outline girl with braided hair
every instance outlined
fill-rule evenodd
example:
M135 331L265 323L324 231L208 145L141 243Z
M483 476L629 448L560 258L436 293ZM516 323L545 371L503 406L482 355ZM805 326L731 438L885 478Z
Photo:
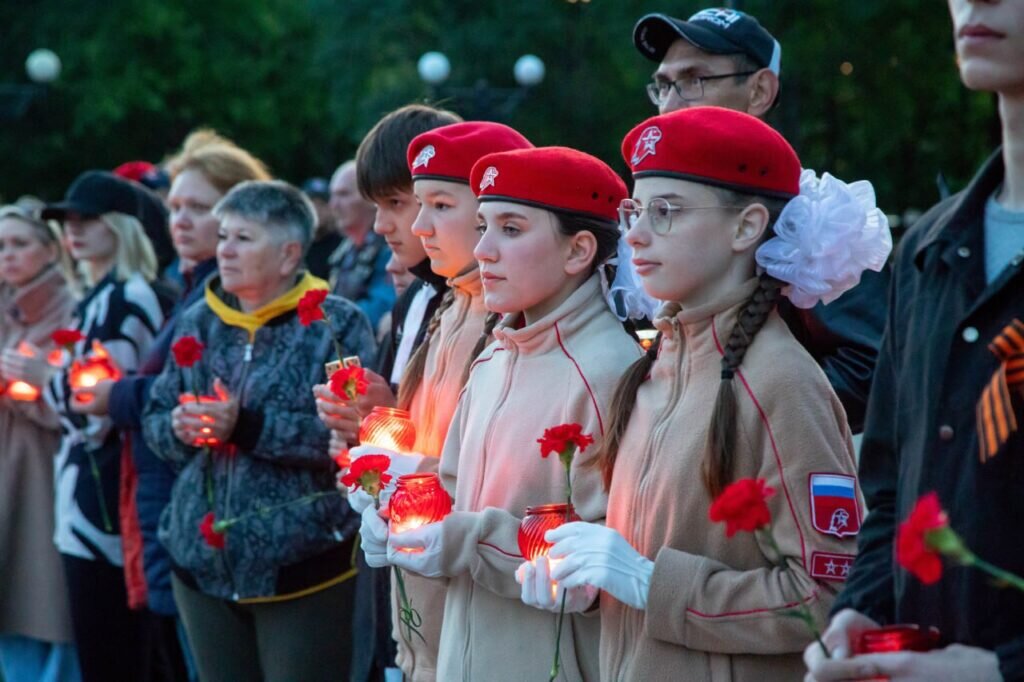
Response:
M862 510L850 429L843 408L823 373L777 315L776 304L783 294L802 307L830 301L855 283L865 268L881 269L892 244L868 183L847 184L803 170L789 143L767 125L746 114L713 107L697 107L655 117L634 128L623 141L623 154L636 179L634 196L620 207L634 266L647 294L666 302L654 321L660 337L648 353L628 370L616 390L606 437L597 460L609 495L606 525L577 522L549 531L552 580L570 591L586 586L602 590L600 664L602 680L664 679L668 671L680 678L711 681L803 679L801 653L813 636L801 620L781 615L801 604L822 624L853 559ZM761 479L776 492L767 499L775 543L762 533L726 534L726 526L709 520L709 506L727 487L740 479Z
M485 307L503 316L493 331L494 340L475 359L444 444L439 471L443 485L453 496L453 512L441 522L390 535L386 558L394 567L447 582L437 671L439 680L545 680L551 668L559 603L549 594L546 612L521 604L516 572L523 560L517 541L518 527L527 507L566 501L566 472L558 456L542 457L538 441L549 427L574 423L598 442L604 434L614 385L640 352L637 342L624 330L605 297L603 267L618 245L617 206L627 195L624 183L604 162L576 150L550 147L501 152L483 157L474 166L471 186L478 193L481 236L474 252L482 276ZM597 680L598 618L568 615L561 631L561 680ZM604 517L607 500L598 469L589 465L598 449L591 444L571 462L572 502L581 519L600 522ZM593 603L595 593L584 588L571 598Z

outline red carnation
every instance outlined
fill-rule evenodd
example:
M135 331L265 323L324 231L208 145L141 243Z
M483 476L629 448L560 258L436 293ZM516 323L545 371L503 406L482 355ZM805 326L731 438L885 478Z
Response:
M182 367L192 367L201 359L204 345L192 336L184 336L174 343L171 349L177 364Z
M199 527L200 533L207 545L218 550L224 549L225 545L225 534L216 529L214 512L208 512L202 519Z
M321 306L328 294L328 291L324 289L314 289L308 291L303 295L298 304L297 312L300 323L304 326L308 326L316 321L325 319Z
M51 334L51 338L55 345L69 350L76 343L85 339L84 335L78 329L57 329Z
M774 489L766 485L764 479L752 479L748 478L739 480L729 485L714 501L709 510L710 520L714 522L726 522L726 537L731 537L740 531L752 532L770 526L772 516L765 501L775 493Z
M369 384L365 375L365 370L361 367L353 365L338 369L330 376L330 390L339 398L349 400L355 400L358 395L366 395Z
M942 576L942 561L932 533L948 528L948 517L942 509L937 494L931 491L920 498L908 517L900 526L898 532L896 553L898 563L925 584L935 584Z
M341 479L342 484L348 487L361 488L374 498L378 499L382 486L387 484L392 479L391 475L386 473L391 463L390 457L383 454L368 454L360 457L353 461L349 470Z
M571 459L574 452L569 448L577 448L581 453L590 445L594 443L594 439L588 434L583 434L581 425L573 423L560 425L546 429L542 437L536 441L541 445L541 456L545 458L552 453L557 453L563 459Z

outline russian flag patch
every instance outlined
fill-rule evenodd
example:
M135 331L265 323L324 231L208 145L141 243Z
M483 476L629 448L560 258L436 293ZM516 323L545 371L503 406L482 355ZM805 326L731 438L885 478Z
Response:
M809 477L810 503L813 528L822 533L834 535L838 537L853 536L859 532L861 523L860 511L856 496L856 481L854 476L838 474L812 473Z

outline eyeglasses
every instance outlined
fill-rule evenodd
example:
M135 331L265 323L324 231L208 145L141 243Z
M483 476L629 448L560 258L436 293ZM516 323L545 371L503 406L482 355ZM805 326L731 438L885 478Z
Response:
M749 76L757 71L747 71L709 76L690 76L673 81L654 80L646 85L646 90L652 103L660 107L669 97L670 93L673 89L680 100L687 101L696 101L704 98L704 82L733 77Z
M644 212L646 212L650 227L656 234L667 235L671 230L673 219L675 215L684 211L717 209L730 210L741 210L746 207L721 205L709 206L680 206L672 204L664 198L653 198L645 209L637 200L627 198L621 201L618 209L621 227L626 230L632 228L643 216Z

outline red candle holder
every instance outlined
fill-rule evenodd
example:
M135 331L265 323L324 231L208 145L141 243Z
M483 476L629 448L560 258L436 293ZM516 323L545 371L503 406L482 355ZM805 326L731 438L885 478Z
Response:
M103 381L109 380L116 381L122 378L122 373L110 357L109 352L97 341L93 341L92 353L88 356L73 361L68 376L69 385L73 390L92 387ZM88 393L80 395L77 399L83 403L91 402L92 396Z
M581 520L570 504L561 503L527 507L525 515L520 524L518 535L518 544L521 553L526 560L532 562L539 557L547 555L553 545L544 539L545 533L566 523Z
M395 491L391 496L388 506L392 532L399 533L443 520L452 510L452 499L441 485L438 475L434 473L414 473L400 476L397 481Z
M180 405L193 404L198 403L203 404L223 402L227 399L225 397L214 395L199 395L197 400L197 396L191 393L179 394L178 400ZM202 446L215 447L221 443L217 438L211 436L209 437L197 437L192 444L197 447L204 447ZM206 424L214 424L213 418L206 415L200 415L200 420ZM202 434L212 434L212 430L209 426L201 427Z
M860 635L857 650L857 654L878 653L884 653L906 651L925 652L935 649L939 646L940 634L936 627L924 628L917 625L894 625L866 631Z
M24 381L19 380L15 380L6 385L6 393L12 400L24 402L33 402L39 399L41 393L41 389ZM16 352L23 357L34 358L35 354L31 347L25 342L20 342L17 348Z
M363 446L370 446L387 450L398 453L407 453L412 451L415 445L416 437L416 429L410 415L409 411L395 408L374 407L368 415L361 421L359 432L359 440Z

